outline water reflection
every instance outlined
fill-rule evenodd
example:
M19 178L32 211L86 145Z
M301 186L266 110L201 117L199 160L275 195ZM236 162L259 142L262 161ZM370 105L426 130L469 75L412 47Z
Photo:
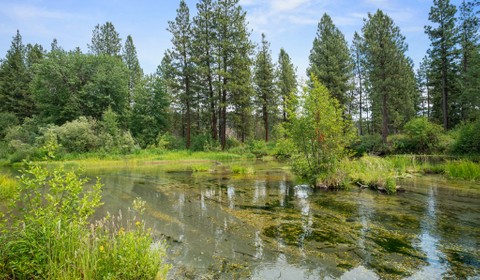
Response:
M168 239L175 266L171 278L176 279L188 279L192 275L211 275L219 278L252 279L357 279L397 278L426 279L445 277L463 278L480 276L480 257L477 249L480 245L480 191L466 195L451 191L450 187L437 184L425 179L402 183L409 190L404 194L390 197L370 191L322 192L313 192L310 187L295 184L286 172L258 172L256 176L242 177L227 177L208 173L192 178L192 173L165 173L154 169L149 171L127 170L102 175L105 188L103 211L116 212L129 206L134 197L140 196L147 201L147 222L154 225L158 233Z

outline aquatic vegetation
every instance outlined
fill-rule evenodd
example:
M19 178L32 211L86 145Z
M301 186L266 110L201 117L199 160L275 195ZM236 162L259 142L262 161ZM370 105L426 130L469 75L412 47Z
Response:
M255 169L251 166L244 166L238 165L234 165L230 167L232 173L236 174L240 174L251 175L255 173Z

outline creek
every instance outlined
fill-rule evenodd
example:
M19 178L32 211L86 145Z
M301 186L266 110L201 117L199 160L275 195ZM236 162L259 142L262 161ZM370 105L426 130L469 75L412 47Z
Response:
M99 177L104 185L103 202L99 214L125 212L135 198L139 197L146 201L145 220L168 245L169 259L173 266L169 278L176 279L430 279L452 278L461 279L480 279L480 185L474 183L453 181L434 176L415 177L397 181L407 192L390 196L372 191L355 188L345 191L316 191L300 183L280 164L251 163L254 174L235 175L226 167L209 162L212 172L193 172L188 168L166 168L165 164L148 164L135 166L88 170L86 176Z

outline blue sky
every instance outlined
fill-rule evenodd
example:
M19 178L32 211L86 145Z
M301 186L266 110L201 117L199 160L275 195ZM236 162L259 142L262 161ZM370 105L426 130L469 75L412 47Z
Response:
M86 52L95 25L109 21L113 23L123 40L130 34L133 38L141 65L146 73L154 72L165 50L170 47L171 36L166 30L167 22L174 19L179 1L139 0L132 1L116 0L18 0L14 1L0 0L0 57L4 57L11 44L11 40L18 28L25 43L38 43L49 49L53 38L57 39L60 46L67 50L79 47ZM334 22L344 34L347 40L351 41L354 31L360 31L368 12L374 13L377 9L381 9L394 19L395 23L399 26L409 46L408 54L417 67L429 46L429 41L423 27L428 24L428 12L434 0L260 0L241 0L240 2L247 12L249 27L252 31L251 39L259 43L261 32L265 33L271 44L273 57L275 61L282 46L291 56L294 64L298 67L297 74L301 77L305 77L305 70L308 65L308 57L320 18L326 12L332 17ZM198 0L187 0L192 15L196 13L195 5ZM457 6L460 0L452 1Z

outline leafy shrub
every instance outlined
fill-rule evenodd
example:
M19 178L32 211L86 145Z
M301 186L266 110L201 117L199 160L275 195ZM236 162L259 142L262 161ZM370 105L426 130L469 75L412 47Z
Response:
M100 144L100 140L95 130L96 126L96 122L94 120L83 117L79 117L78 119L68 122L61 126L56 130L59 139L59 143L69 152L83 153L93 151L98 148Z
M453 147L453 152L460 154L473 154L480 155L480 118L473 123L463 124L458 130L458 137Z
M268 154L268 150L266 142L262 140L251 140L250 142L249 140L248 146L251 153L255 155L256 158L261 158L267 155Z
M355 141L352 147L356 155L360 156L364 154L379 155L387 153L387 146L383 143L381 134L368 134L366 135L360 136L360 138Z
M202 134L200 135L196 135L192 137L191 145L190 149L193 151L219 151L220 149L218 142L215 142L209 134Z
M162 134L157 137L157 142L156 147L162 150L175 150L184 149L185 147L185 143L183 139L184 138L177 137L172 134L167 132L167 133Z
M288 139L281 139L276 142L276 145L274 149L274 154L275 158L282 160L283 159L287 159L291 157L293 152L295 148L294 144L291 140L291 139L286 138Z
M423 117L419 117L411 120L405 124L404 129L406 136L404 140L403 148L406 152L417 153L431 153L437 151L439 146L440 141L440 137L442 134L443 128L439 125L429 122L427 118Z

